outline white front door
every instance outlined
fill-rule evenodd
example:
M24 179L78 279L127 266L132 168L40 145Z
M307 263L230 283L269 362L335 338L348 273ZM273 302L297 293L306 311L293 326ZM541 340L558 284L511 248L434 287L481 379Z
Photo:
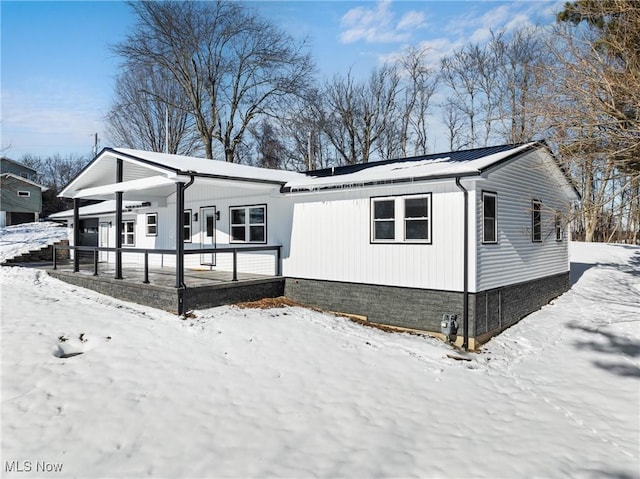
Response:
M98 237L99 235L98 244L99 247L109 247L109 222L99 222L99 228ZM99 261L104 262L108 262L108 252L104 251L99 251Z
M215 248L216 240L215 236L216 228L216 207L202 207L200 210L200 241L201 249L208 249ZM200 261L201 265L215 266L215 253L202 253L200 256Z

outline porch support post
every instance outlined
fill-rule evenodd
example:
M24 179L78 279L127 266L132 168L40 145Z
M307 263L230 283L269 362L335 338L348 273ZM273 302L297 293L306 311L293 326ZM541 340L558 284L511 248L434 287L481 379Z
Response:
M182 287L184 283L184 227L183 223L184 203L184 183L178 182L176 185L176 260L176 268L175 287L178 288Z
M79 246L80 236L79 222L80 220L79 212L80 204L80 198L73 198L73 241L74 247ZM79 269L79 253L78 249L74 249L73 271L78 273Z
M122 279L122 250L121 252L122 244L122 214L123 192L115 192L116 203L115 226L116 227L115 232L116 237L115 240L116 249L115 256L115 279ZM117 159L116 168L116 182L119 183L123 181L123 159Z

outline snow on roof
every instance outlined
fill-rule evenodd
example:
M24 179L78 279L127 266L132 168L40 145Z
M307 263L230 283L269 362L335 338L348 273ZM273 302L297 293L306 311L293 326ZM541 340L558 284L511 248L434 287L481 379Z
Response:
M2 173L0 176L6 178L10 177L39 188L43 192L47 191L49 188L45 186L18 175L11 173Z
M302 178L289 181L284 187L292 191L314 190L337 187L342 187L417 179L430 179L480 175L483 170L513 155L528 149L536 143L528 143L501 150L495 153L469 159L457 159L455 153L439 155L432 155L427 159L420 157L389 162L369 163L352 172L348 169L338 170L337 174L328 176L322 175L315 176L313 171Z
M172 169L179 173L184 174L194 173L198 175L214 176L235 179L264 181L282 183L305 177L304 174L290 171L261 168L216 160L138 150L122 148L111 148L110 151L149 162L161 167Z
M81 207L79 209L79 214L82 216L89 216L113 213L116 211L116 200L109 200L98 203ZM74 209L54 213L48 216L51 219L65 219L73 216ZM139 207L143 207L143 202L137 201L123 201L123 210Z

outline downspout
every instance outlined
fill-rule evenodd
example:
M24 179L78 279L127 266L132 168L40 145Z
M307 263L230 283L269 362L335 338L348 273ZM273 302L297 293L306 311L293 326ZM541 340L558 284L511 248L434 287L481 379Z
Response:
M179 292L178 307L178 314L181 315L185 313L185 295L187 287L184 281L184 226L183 222L184 206L184 191L195 182L195 175L190 175L190 181L186 183L177 183L176 212L176 287L183 292Z
M464 250L463 255L463 333L463 342L462 346L465 351L468 350L469 326L469 293L468 286L469 264L468 244L469 226L468 201L468 192L462 185L460 181L460 177L456 177L455 182L457 187L463 192L464 200L464 224L463 228L464 232L463 246Z

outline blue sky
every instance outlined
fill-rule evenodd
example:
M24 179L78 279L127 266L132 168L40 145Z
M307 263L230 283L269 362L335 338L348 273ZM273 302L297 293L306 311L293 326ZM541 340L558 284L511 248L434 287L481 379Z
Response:
M119 70L119 61L110 51L109 46L125 38L135 19L126 3L115 1L22 1L0 0L1 28L1 154L18 160L25 154L41 155L66 154L88 155L92 152L94 134L99 133L100 147L112 146L105 134L103 120L111 105L114 80ZM347 72L351 67L355 74L367 74L370 69L409 45L422 44L430 47L431 59L436 63L440 56L471 41L484 42L490 31L530 24L550 24L565 1L526 1L508 2L486 1L402 1L382 0L353 2L333 1L255 1L247 3L295 37L308 36L321 78Z

